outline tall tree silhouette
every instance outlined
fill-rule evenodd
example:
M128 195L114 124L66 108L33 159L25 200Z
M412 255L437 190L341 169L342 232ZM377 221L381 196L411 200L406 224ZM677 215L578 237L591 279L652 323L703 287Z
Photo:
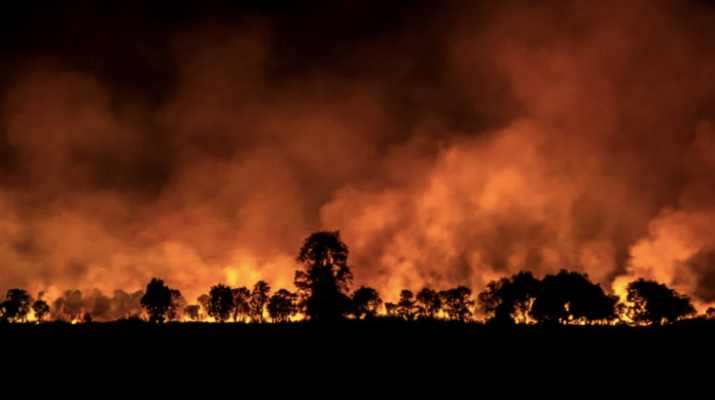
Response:
M147 286L146 291L140 302L141 306L145 308L150 317L149 322L163 323L165 319L165 315L171 306L172 302L171 294L171 290L161 279L153 278Z
M258 322L263 322L264 318L264 310L265 306L268 301L269 297L270 287L266 282L261 280L255 284L251 296L250 304L251 314L252 320Z
M219 283L218 285L212 287L209 293L210 299L208 305L208 314L220 322L225 322L231 315L234 305L234 301L231 287Z
M439 313L442 307L441 300L439 294L434 290L427 288L423 288L417 293L416 298L416 302L419 307L420 312L423 318L434 319Z
M517 274L489 282L484 290L478 296L478 302L483 313L493 322L502 323L527 322L529 312L533 301L537 294L540 282L528 271L522 271Z
M22 289L10 289L7 293L4 301L0 304L0 308L2 312L1 316L3 320L17 322L24 322L30 310L32 302L32 298L28 292Z
M38 322L42 322L45 316L50 312L50 308L48 304L41 298L44 296L44 292L42 291L38 294L38 298L32 305L32 309Z
M361 287L354 291L352 295L353 311L354 316L361 319L374 317L377 315L379 308L383 303L377 291L373 288L361 286Z
M274 322L284 322L289 321L292 316L296 314L297 310L296 301L297 295L294 294L285 289L281 289L268 299L267 310L270 317Z
M557 275L549 274L541 281L537 295L532 305L530 314L533 318L541 323L575 323L601 321L610 321L616 318L616 305L618 301L617 297L606 295L600 286L591 282L586 274L561 270Z
M343 318L345 314L349 312L352 304L348 295L353 276L347 263L348 255L348 248L341 240L339 231L322 231L314 233L306 239L297 258L297 262L303 265L304 270L296 270L295 282L300 300L300 305L309 319L329 321Z
M239 288L232 289L232 293L234 304L233 313L233 317L234 321L238 321L240 316L240 319L242 322L244 317L250 315L250 307L251 291L244 286Z
M464 286L459 286L455 288L440 292L440 296L443 304L444 304L443 308L449 319L465 322L471 319L473 315L472 309L476 302L471 298L472 290Z
M627 301L631 303L630 312L632 320L636 323L644 323L650 325L660 325L663 323L671 323L682 317L694 315L696 312L688 296L682 295L676 291L669 288L664 284L642 278L629 283L627 287Z

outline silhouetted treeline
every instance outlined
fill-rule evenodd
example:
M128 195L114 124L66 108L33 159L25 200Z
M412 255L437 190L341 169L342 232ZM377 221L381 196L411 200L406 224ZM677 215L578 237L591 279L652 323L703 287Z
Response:
M97 291L85 298L79 290L69 291L49 304L44 300L42 291L35 300L25 289L10 289L0 307L0 320L7 322L28 322L30 315L34 323L53 320L89 323L130 319L160 323L167 321L204 321L210 318L218 322L286 322L296 320L298 316L311 320L334 322L345 318L358 319L392 318L409 321L422 320L473 321L476 310L485 316L485 322L494 324L597 325L661 325L697 315L689 298L658 282L641 279L628 283L626 303L614 295L607 295L599 284L592 283L587 274L564 270L540 279L525 271L490 282L475 299L470 288L463 286L440 291L424 287L415 294L409 290L401 290L398 303L384 302L376 289L362 286L350 292L353 275L348 264L348 247L342 242L339 232L322 231L313 234L305 240L296 260L301 267L295 274L296 293L283 288L271 293L272 288L264 281L257 282L250 289L244 286L236 288L220 283L196 299L196 304L189 304L178 289L168 287L161 278L153 278L144 290L130 294L117 290L111 298ZM715 319L715 309L711 308L699 318Z

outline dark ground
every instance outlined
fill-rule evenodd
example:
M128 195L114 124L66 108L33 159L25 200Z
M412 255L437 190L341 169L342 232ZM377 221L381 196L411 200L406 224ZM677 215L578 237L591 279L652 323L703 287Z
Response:
M83 379L90 385L100 380L123 381L127 376L158 382L183 382L190 386L196 381L222 382L217 388L248 383L283 391L287 379L314 385L323 381L343 387L341 383L371 388L382 386L420 391L422 387L443 387L451 389L484 385L495 391L544 391L579 383L600 390L618 384L657 390L660 384L692 383L702 379L713 379L715 324L698 321L672 326L635 328L631 327L531 326L502 327L440 322L350 321L338 325L324 326L307 323L268 324L222 324L180 323L153 325L137 322L80 324L48 323L41 325L0 325L0 339L4 344L3 365L14 365L10 375L42 366L48 367L53 379Z

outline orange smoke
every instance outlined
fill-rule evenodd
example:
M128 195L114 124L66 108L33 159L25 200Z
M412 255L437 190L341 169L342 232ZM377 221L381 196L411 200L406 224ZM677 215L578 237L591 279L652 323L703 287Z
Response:
M134 292L156 275L182 291L189 304L216 283L250 287L262 279L274 289L292 289L296 256L304 237L319 229L340 229L349 249L357 286L374 286L386 301L396 301L400 289L447 288L465 284L477 292L491 279L526 269L541 275L564 268L588 272L591 278L623 296L624 282L640 277L654 278L694 297L700 309L715 300L715 264L709 257L715 247L715 192L711 181L715 146L711 39L715 38L715 10L695 2L641 0L622 4L507 1L498 6L459 1L386 16L385 30L336 45L324 34L306 34L305 46L325 39L325 51L306 60L302 53L283 44L295 26L260 12L236 24L194 22L171 32L164 62L172 68L171 83L155 101L139 89L127 95L118 80L49 52L22 59L2 97L2 131L10 157L0 173L0 291L19 286L55 299L68 289Z

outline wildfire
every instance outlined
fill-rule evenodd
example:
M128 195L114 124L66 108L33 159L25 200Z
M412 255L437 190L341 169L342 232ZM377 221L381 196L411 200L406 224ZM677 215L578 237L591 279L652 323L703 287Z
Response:
M585 273L626 303L626 283L641 277L664 283L691 297L699 313L715 304L715 111L712 106L715 61L707 41L715 31L715 9L693 2L547 3L516 0L483 7L455 1L433 16L406 11L386 25L405 29L345 37L307 35L267 13L250 24L237 26L188 20L180 31L153 20L167 30L165 35L147 35L146 50L116 60L99 50L90 68L71 44L33 50L32 57L17 53L0 97L0 257L0 293L19 286L34 294L45 290L48 303L69 298L64 291L76 290L96 304L58 304L52 317L83 324L83 313L95 311L97 321L143 315L136 295L153 276L180 290L188 305L201 306L201 321L216 322L196 299L220 281L236 288L264 280L274 289L294 290L296 251L307 234L318 229L340 230L349 246L355 286L367 285L382 293L384 302L397 302L401 290L446 289L463 285L478 293L492 279L526 270L542 276L565 268ZM116 40L96 18L97 43ZM317 48L315 60L296 50L304 46ZM430 42L418 42L425 29Z

